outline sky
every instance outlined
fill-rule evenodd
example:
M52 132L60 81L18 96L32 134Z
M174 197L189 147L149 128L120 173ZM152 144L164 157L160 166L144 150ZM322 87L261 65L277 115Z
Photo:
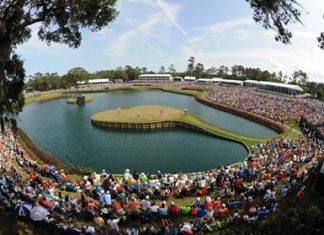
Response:
M293 32L292 44L287 45L274 41L275 32L265 30L261 25L254 22L252 18L253 12L246 0L119 0L117 8L120 13L115 21L99 32L95 33L83 29L81 46L76 49L71 49L65 45L57 44L48 45L38 39L37 34L38 25L32 25L33 36L28 42L18 47L17 51L24 61L27 74L31 75L37 72L56 72L62 75L72 68L80 66L91 72L112 69L127 65L144 67L157 72L162 65L167 68L173 63L177 71L185 71L190 56L194 56L196 63L200 62L207 68L212 67L242 65L246 67L256 67L274 72L283 71L287 76L300 69L308 73L310 81L324 82L324 50L319 49L316 38L324 29L324 0L299 0L302 7L302 18L303 24L293 24L288 27Z

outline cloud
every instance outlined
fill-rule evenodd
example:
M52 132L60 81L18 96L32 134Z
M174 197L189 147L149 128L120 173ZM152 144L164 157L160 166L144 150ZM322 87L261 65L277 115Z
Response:
M146 41L146 44L155 52L161 57L163 57L163 55L162 51L161 51L154 46L152 45L153 44L148 41Z
M283 69L284 67L284 65L278 61L271 57L269 59L269 64L271 68L277 72ZM264 67L267 67L267 65L265 62Z
M114 42L109 44L109 53L108 55L113 57L117 56L121 58L128 54L130 54L125 51L127 50L131 47L136 46L136 44L138 44L142 41L148 41L144 38L147 38L149 36L153 36L157 35L153 33L152 30L154 30L155 26L159 24L164 20L161 14L157 13L158 14L154 14L150 15L143 21L138 25L133 27L132 29L122 33L114 40Z
M176 29L177 28L185 37L186 35L186 33L182 26L178 23L177 18L178 13L180 8L180 6L175 4L169 4L166 2L162 0L156 0L158 5L161 9L163 13L164 13Z
M195 29L201 32L199 36L189 39L188 43L194 43L198 42L203 41L213 36L230 31L234 29L245 27L249 25L253 24L253 19L252 21L250 17L240 17L242 18L238 18L227 21L216 23L212 25L199 28ZM245 31L245 35L247 33L246 29Z

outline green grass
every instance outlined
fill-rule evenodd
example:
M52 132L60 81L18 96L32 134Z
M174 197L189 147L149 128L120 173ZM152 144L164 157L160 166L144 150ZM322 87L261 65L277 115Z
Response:
M219 137L220 137L238 142L242 143L248 147L249 147L257 143L264 143L270 139L272 137L257 137L239 133L226 129L214 124L209 123L209 122L197 115L190 113L189 113L179 120L181 121L198 127L199 127Z
M67 98L67 103L70 104L77 104L77 97L72 97L68 99ZM93 99L91 96L85 96L85 103L91 102Z
M174 120L184 115L184 111L173 107L168 106L154 105L143 105L139 106L125 108L108 110L94 114L91 118L92 120L97 121L125 123L148 123Z
M44 93L43 93L28 97L25 98L25 105L32 104L30 103L45 101L49 100L56 99L63 97L65 95L61 92L46 92Z

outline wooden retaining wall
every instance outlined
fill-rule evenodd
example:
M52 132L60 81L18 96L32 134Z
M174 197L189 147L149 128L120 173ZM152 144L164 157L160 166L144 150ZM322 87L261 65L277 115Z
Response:
M206 134L216 137L225 139L243 144L246 148L249 151L248 146L241 142L230 139L227 138L213 133L197 126L183 122L179 121L163 121L159 122L143 123L125 123L111 122L97 121L91 120L92 125L110 129L123 129L144 130L151 130L169 128L173 128L177 127L182 128L193 130Z

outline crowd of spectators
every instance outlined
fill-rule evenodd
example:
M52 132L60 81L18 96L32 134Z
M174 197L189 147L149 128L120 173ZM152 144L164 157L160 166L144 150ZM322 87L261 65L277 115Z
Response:
M312 99L307 99L299 97L295 97L275 96L266 94L259 92L252 88L220 86L212 86L206 94L206 98L215 102L227 105L231 107L249 112L255 113L280 122L288 120L292 120L298 122L301 116L304 116L308 121L314 125L320 125L324 124L324 103L320 101Z
M61 170L29 159L16 142L10 128L0 136L0 200L10 214L17 214L17 207L23 203L45 208L48 214L41 221L48 224L54 230L69 234L191 234L201 231L210 231L232 224L236 225L263 220L275 210L282 199L291 192L296 193L296 199L303 196L303 179L313 173L322 160L324 151L323 143L314 138L301 137L300 143L282 138L278 140L273 139L264 145L256 145L246 159L238 164L231 166L223 166L201 173L185 174L180 172L172 174L166 173L149 174L133 172L127 169L122 177L116 177L103 171L99 174L95 172L89 175L85 175L73 181ZM191 202L184 205L178 205L175 200L188 197L193 198ZM150 225L152 221L161 221L161 227ZM173 222L180 220L180 224ZM136 221L135 225L129 221Z
M316 126L318 131L324 132L323 122L324 118L324 104L318 101L292 97L269 96L251 89L235 87L213 86L204 94L207 99L242 110L255 113L282 122L288 120L298 121L303 117L302 129L305 134L301 136L299 141L288 140L283 137L279 139L272 139L266 143L253 146L247 158L237 164L229 166L221 166L204 172L188 174L180 173L163 173L159 171L155 174L126 170L122 176L114 176L104 170L81 176L69 176L61 169L57 169L53 166L30 159L16 141L11 129L6 129L0 136L0 204L6 208L8 214L28 217L41 223L46 223L53 231L68 234L193 234L205 231L209 232L229 226L258 222L270 216L287 195L295 194L296 200L300 200L304 193L305 187L303 183L306 176L314 179L314 171L324 159L324 140L314 134L313 127ZM33 217L34 209L41 207L47 213L42 217ZM182 201L188 201L184 204L178 204ZM21 207L25 208L22 214Z

